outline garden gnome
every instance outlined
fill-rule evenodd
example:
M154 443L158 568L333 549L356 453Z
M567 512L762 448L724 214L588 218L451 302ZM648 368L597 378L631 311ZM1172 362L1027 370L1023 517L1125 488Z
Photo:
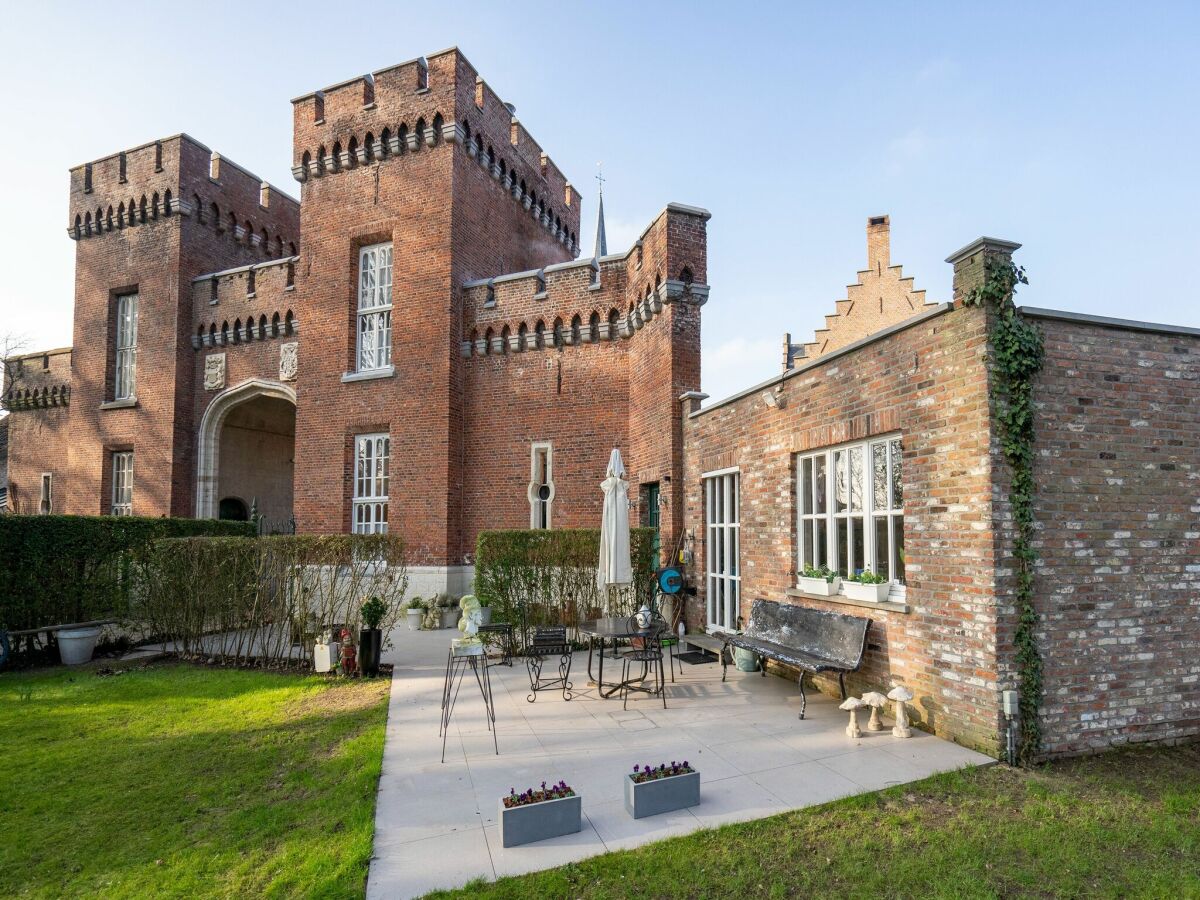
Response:
M895 687L888 693L887 698L895 702L896 707L895 724L892 730L893 736L899 738L911 738L911 730L909 726L905 704L914 698L913 692L907 687L901 685Z
M881 717L881 710L886 706L887 698L881 693L872 691L864 694L861 699L864 705L871 708L870 718L867 727L867 731L876 732L883 730L883 725Z
M846 730L847 735L851 738L857 738L861 737L861 731L858 724L857 715L857 710L863 707L864 703L858 698L850 697L840 705L840 709L849 711L850 715L850 720Z
M341 648L341 658L343 674L348 676L353 674L356 670L356 649L348 629L343 629L341 636L342 641Z

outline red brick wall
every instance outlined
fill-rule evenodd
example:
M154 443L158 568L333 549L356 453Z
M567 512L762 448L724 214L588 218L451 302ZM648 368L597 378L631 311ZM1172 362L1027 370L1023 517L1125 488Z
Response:
M529 527L530 512L527 494L533 442L552 442L555 495L552 511L553 527L595 527L600 519L601 482L611 449L621 448L636 499L638 484L659 481L670 510L680 509L682 477L680 427L676 411L678 394L698 386L700 307L666 284L675 277L670 264L705 275L705 221L708 215L668 209L642 235L642 251L604 259L596 282L590 260L545 270L542 281L534 275L493 283L490 304L487 284L473 283L464 292L464 379L463 554L471 554L480 529ZM671 515L663 515L664 544L670 546L673 536ZM537 349L534 339L538 322L544 323L543 349ZM561 325L562 347L554 347L555 324ZM520 337L522 325L527 335L523 351ZM616 312L617 327L610 327L610 315ZM592 337L593 314L600 323Z
M1035 465L1038 566L1035 581L1046 689L1042 718L1047 753L1074 753L1130 742L1179 739L1200 733L1200 403L1200 336L1164 334L1037 318L1045 339L1046 358L1035 392L1038 409Z
M211 151L186 136L176 136L75 168L71 171L70 228L76 240L76 285L67 507L71 513L107 513L106 476L110 450L118 448L135 451L134 510L141 515L190 515L193 508L195 485L191 279L200 274L269 258L277 247L298 242L298 208L294 201L275 191L265 209L260 206L260 180L223 159L217 181L209 177ZM112 398L113 315L115 295L134 289L140 294L135 408L100 409L102 403ZM268 242L248 240L247 224L257 234L266 227ZM231 212L242 226L242 234L228 219ZM120 216L122 206L138 211ZM109 229L108 208L113 209L113 224ZM85 227L90 212L93 229Z
M769 409L757 391L685 420L686 525L695 536L694 576L701 593L689 610L689 627L704 626L704 546L702 473L736 465L741 471L741 596L744 617L755 598L798 603L872 618L862 670L847 680L855 691L903 682L914 690L916 716L937 733L995 753L998 747L998 677L995 650L996 621L989 424L986 318L978 309L956 309L929 318L852 351L818 360L782 382L783 408ZM902 439L908 613L859 609L816 599L788 596L797 566L794 460L797 453L898 431Z
M11 411L6 419L9 445L8 464L8 508L14 512L27 514L39 512L42 472L52 473L52 512L66 512L67 458L67 425L69 417L71 350L61 349L42 354L32 354L9 360L5 371L11 372L12 383L5 383L5 406Z

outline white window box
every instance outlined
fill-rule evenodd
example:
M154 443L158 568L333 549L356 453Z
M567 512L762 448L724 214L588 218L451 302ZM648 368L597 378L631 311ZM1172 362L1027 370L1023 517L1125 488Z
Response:
M831 582L823 578L815 578L798 576L798 588L804 592L821 596L833 596L839 593L842 583L841 577L835 576Z
M890 583L872 584L865 584L843 580L842 585L843 591L847 597L859 601L879 603L886 601L891 587Z

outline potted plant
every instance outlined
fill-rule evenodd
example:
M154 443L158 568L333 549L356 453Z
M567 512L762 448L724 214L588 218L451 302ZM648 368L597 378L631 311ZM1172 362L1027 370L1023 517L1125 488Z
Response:
M861 601L872 602L881 602L886 600L890 587L890 582L883 576L867 570L861 570L850 576L843 583L844 594L849 598Z
M815 567L807 565L798 574L798 587L807 593L823 596L832 596L837 594L841 586L841 578L837 573L825 566Z
M757 653L746 648L740 647L734 647L732 653L733 661L738 671L743 672L757 672L762 664ZM744 626L743 618L739 616L737 620L737 632L742 633Z
M501 798L499 804L499 828L503 847L508 848L581 831L581 798L564 781L548 786L544 781L539 789L531 788L519 794L511 787L509 795Z
M440 624L442 628L456 628L460 617L460 612L458 601L449 595L441 595L439 599L440 613Z
M406 604L406 613L408 629L415 632L421 628L422 620L425 613L425 605L423 599L419 597L415 597Z
M624 796L625 808L632 817L641 818L698 805L700 801L700 774L685 760L680 763L673 761L668 765L662 762L658 767L634 765L633 772L626 776Z
M74 628L60 629L57 633L57 641L61 659L64 665L73 666L90 662L102 630L99 626L79 626Z
M387 604L377 596L372 596L362 606L360 611L364 627L360 630L359 651L359 666L362 674L372 677L378 675L382 645L382 632L379 626L387 612Z

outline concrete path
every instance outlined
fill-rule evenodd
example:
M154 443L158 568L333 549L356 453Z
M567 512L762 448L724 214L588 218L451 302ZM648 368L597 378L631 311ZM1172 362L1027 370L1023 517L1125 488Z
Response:
M446 651L457 631L410 632L399 628L384 659L395 664L367 898L405 898L464 884L473 878L525 873L722 824L758 818L919 779L942 771L994 762L990 758L915 730L913 739L895 739L889 729L850 740L845 733L848 716L835 702L810 691L806 720L798 720L799 695L792 681L730 671L724 684L719 664L687 665L668 688L667 710L659 699L633 695L625 712L618 699L601 700L588 685L586 653L575 653L572 674L576 697L569 702L549 690L528 704L529 683L523 664L490 668L497 711L499 755L495 755L477 686L465 680L447 742L446 763L440 763L439 715ZM584 826L581 833L517 848L501 848L496 830L500 796L562 778L583 797ZM622 778L634 765L684 759L702 772L702 803L693 809L635 821L624 811Z

